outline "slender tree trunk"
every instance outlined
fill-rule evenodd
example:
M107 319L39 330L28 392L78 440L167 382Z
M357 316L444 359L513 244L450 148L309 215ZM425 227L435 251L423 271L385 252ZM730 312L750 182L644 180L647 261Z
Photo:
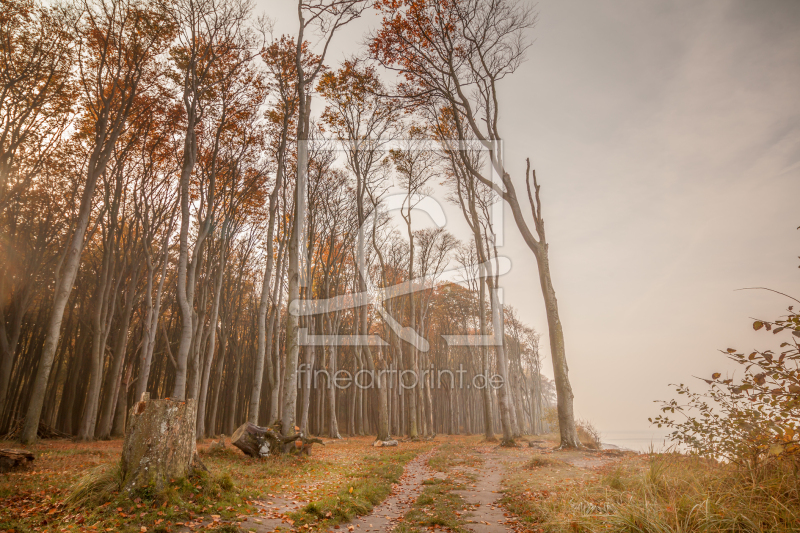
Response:
M127 418L127 399L132 376L133 364L129 363L126 368L124 376L119 387L118 396L116 403L113 425L111 432L111 437L120 437L124 436Z
M303 399L301 416L301 420L299 426L301 431L306 434L308 433L308 420L311 396L311 392L313 377L313 370L315 365L316 355L314 346L305 346L304 353L304 361L305 365L304 369L305 384L303 392ZM314 321L309 320L312 325ZM308 329L314 328L312 326Z
M295 189L294 215L288 251L288 304L290 310L287 314L286 321L285 370L283 385L283 403L282 424L284 436L294 435L296 423L297 389L297 376L299 352L299 329L298 316L292 309L299 304L300 294L300 240L305 238L304 220L305 216L306 186L308 167L308 149L307 145L309 129L310 107L310 95L306 96L302 90L304 86L302 82L298 83L299 99L299 116L297 132L297 181ZM299 42L297 53L298 67L301 62L301 45Z
M238 425L236 422L237 416L238 394L242 356L242 355L237 348L233 354L235 358L235 364L232 376L233 381L229 393L229 399L228 410L225 422L226 429L225 433L232 435L234 430Z
M7 395L15 356L22 327L23 320L31 301L33 294L32 286L29 284L22 290L22 295L18 298L13 320L11 320L11 330L10 335L6 330L6 326L5 311L0 303L0 319L2 322L0 325L0 418L5 411Z
M205 424L206 416L206 407L211 368L213 364L216 345L216 335L219 309L226 257L225 249L226 245L226 237L223 236L222 243L221 257L219 262L216 282L214 290L212 309L209 327L209 337L207 347L207 351L203 363L203 367L198 405L196 430L198 439L205 439L207 433Z
M194 281L189 274L189 244L188 240L191 221L190 206L190 183L197 155L196 128L197 104L196 99L186 105L187 116L188 120L184 142L183 157L179 186L181 221L179 237L179 250L177 270L177 300L179 307L181 319L181 328L179 348L176 360L175 378L173 390L171 397L176 400L182 401L186 399L188 360L193 331L193 305ZM184 100L188 103L188 96L184 95ZM191 287L186 286L191 282Z
M70 296L80 263L80 258L92 208L92 202L97 181L105 166L99 164L100 153L99 146L92 155L89 164L89 171L82 195L76 226L69 245L63 265L63 271L57 279L51 314L47 323L45 341L34 382L31 391L31 400L28 405L24 426L20 439L23 444L33 443L36 438L47 386L59 338L61 325L65 309Z
M144 341L141 353L139 375L134 398L138 400L147 389L152 361L157 335L158 325L164 284L166 277L169 260L169 243L172 233L172 220L170 220L169 228L164 239L161 274L154 304L152 300L152 269L149 264L146 297L146 310Z
M100 439L106 439L110 436L113 420L115 401L119 391L128 342L130 323L136 296L135 292L138 279L138 268L135 268L130 278L126 292L126 300L113 354L112 363L108 371L109 377L107 391L103 402L99 424L95 436Z
M329 434L330 438L341 439L338 426L336 394L336 388L334 380L337 370L337 349L335 344L331 344L328 348L328 378L327 382ZM337 331L330 331L329 334L335 334Z
M215 377L211 412L209 418L208 433L212 435L216 435L217 427L217 414L219 410L219 401L221 394L221 387L224 371L224 367L226 360L227 342L225 334L225 330L224 325L220 327L220 357L218 358L217 369Z
M548 328L554 372L554 378L557 394L557 407L561 440L561 447L581 447L574 421L573 402L574 395L568 377L568 367L565 354L564 338L560 320L555 292L552 286L550 271L547 244L536 258L540 274L540 279L548 320Z
M113 236L109 235L105 241L102 268L95 301L95 308L92 315L92 327L93 331L92 348L90 355L88 390L78 431L78 439L85 441L94 439L97 418L97 412L102 382L107 336L107 331L110 327L115 305L110 300L117 296L111 279L114 271L114 255L112 249Z

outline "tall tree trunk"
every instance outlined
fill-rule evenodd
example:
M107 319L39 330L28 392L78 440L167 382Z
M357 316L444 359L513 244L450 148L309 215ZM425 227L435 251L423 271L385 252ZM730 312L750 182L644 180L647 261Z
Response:
M308 420L310 405L313 376L313 372L315 365L316 356L315 347L306 345L304 349L304 361L305 365L303 374L305 383L303 390L303 398L301 416L299 427L304 434L308 434ZM309 320L309 325L313 324L313 320ZM309 329L313 329L312 325Z
M127 367L119 388L116 404L113 424L111 432L111 437L124 437L127 419L127 400L134 364L132 362L127 365Z
M217 369L215 376L212 405L207 432L212 435L216 435L217 427L217 415L219 411L219 401L221 394L221 386L224 373L224 368L226 360L227 342L223 318L223 323L220 328L220 357L218 358Z
M173 229L173 220L171 219L162 247L163 251L161 273L154 304L152 300L153 267L148 258L148 275L146 293L146 309L144 341L140 357L140 369L134 398L141 398L143 393L147 390L153 354L156 342L159 318L164 284L166 277L169 260L169 242Z
M94 438L97 419L97 413L102 382L107 336L110 329L115 306L116 291L112 279L114 270L115 256L112 249L113 229L105 240L102 268L95 301L95 308L92 315L92 324L93 334L90 360L88 388L77 437L85 442Z
M284 119L284 126L281 137L281 144L279 148L279 159L275 185L269 197L269 215L266 242L266 256L267 260L263 276L257 319L257 346L254 375L248 417L248 421L257 425L260 411L261 391L263 379L266 354L271 339L268 338L266 323L270 292L270 285L274 261L274 234L277 211L279 204L278 194L281 189L284 172L284 164L286 148L286 138L288 134L288 114ZM270 382L270 387L275 388L274 377ZM276 286L279 286L280 281L276 279ZM272 372L271 362L268 371ZM275 422L273 417L269 423ZM282 254L282 248L278 254Z
M514 432L512 426L511 411L510 385L507 356L504 343L501 339L495 346L496 360L498 373L502 380L502 385L497 389L498 399L498 407L503 435L502 444L512 444ZM503 337L503 312L502 305L499 300L497 291L494 286L494 279L490 271L486 279L489 290L493 321L494 334ZM489 380L489 375L484 375L485 381ZM485 388L489 388L488 383Z
M222 248L220 252L221 256L217 270L217 276L214 291L212 309L209 327L209 335L206 354L203 361L199 400L198 405L196 430L198 439L205 438L207 433L205 424L206 416L206 407L211 368L213 363L216 344L216 335L219 309L226 257L225 253L227 236L223 228L223 235L221 244Z
M90 159L86 181L82 195L74 232L70 241L60 275L56 273L56 285L51 313L46 328L46 333L44 346L31 392L31 400L28 405L25 421L20 440L24 445L35 442L45 396L45 391L49 379L60 334L60 330L65 309L71 293L80 263L80 258L92 208L92 202L98 178L105 169L106 156L101 165L101 149L97 146Z
M545 244L541 252L537 257L541 285L544 298L548 321L548 328L554 373L554 378L557 394L557 409L562 447L581 447L574 421L573 402L574 395L568 377L568 367L565 354L564 338L558 311L556 296L551 281L547 244Z
M301 22L300 40L297 45L298 87L299 116L297 131L297 178L294 202L294 217L288 250L288 303L290 311L286 315L285 371L283 385L283 402L282 425L285 437L294 434L296 423L297 389L297 376L299 352L299 329L298 314L292 309L299 305L300 293L300 239L305 239L305 231L304 227L306 192L308 169L308 144L311 96L304 93L304 82L302 78L302 6L298 5Z
M232 435L235 427L239 427L236 420L238 401L238 393L240 378L242 355L238 349L234 349L233 354L235 360L235 364L232 375L233 380L229 394L229 399L228 410L225 421L226 433Z
M134 305L136 298L136 287L138 280L138 265L136 265L129 281L126 291L126 299L121 322L118 331L111 364L108 371L109 378L107 384L107 390L104 398L99 422L95 436L100 439L105 439L110 436L115 406L120 386L128 341L130 324Z
M190 183L197 155L196 127L197 113L197 103L196 98L189 103L189 96L185 95L187 118L187 125L183 150L183 157L179 185L181 221L179 237L179 252L177 270L177 298L181 319L180 343L176 360L175 377L172 398L181 401L186 400L186 392L188 360L193 334L193 308L194 278L190 273L189 256L189 232L191 223L190 202Z

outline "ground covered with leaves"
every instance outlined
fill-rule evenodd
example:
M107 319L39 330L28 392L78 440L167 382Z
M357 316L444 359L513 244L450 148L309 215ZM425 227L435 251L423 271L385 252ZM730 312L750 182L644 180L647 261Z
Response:
M336 530L358 533L375 530L369 522L385 499L398 497L399 481L409 460L425 467L416 484L419 488L400 515L385 527L399 533L422 533L436 530L455 533L612 531L619 532L783 532L796 531L800 520L800 464L796 457L780 456L747 470L738 465L672 453L639 454L609 450L557 451L555 436L520 439L516 448L505 448L477 437L439 437L433 442L403 443L393 448L372 448L370 438L353 438L314 448L311 456L285 456L262 459L248 458L234 448L213 449L201 444L200 455L209 471L175 481L162 493L143 492L130 497L119 493L113 474L120 455L120 441L79 443L63 440L44 441L32 448L38 457L30 469L0 476L0 531L28 532L107 531L133 532L228 531L295 531L301 533ZM86 473L105 482L92 484L92 490L80 490ZM479 502L481 494L496 493L487 500ZM364 525L353 519L358 516L367 517Z
M236 531L243 520L259 516L279 519L287 529L304 526L337 524L367 511L391 490L391 485L402 472L404 463L431 445L423 443L408 443L396 448L372 448L370 438L353 438L314 447L311 456L284 456L256 459L245 456L235 448L213 449L201 443L198 448L202 460L210 472L199 472L186 479L176 480L163 492L144 491L132 498L120 493L114 478L121 451L121 440L79 443L66 440L45 440L30 448L37 456L33 466L23 471L0 475L0 531L27 532L31 531L54 532L68 531L163 532L200 528L221 531ZM270 513L261 505L272 501L309 502L301 512ZM87 474L95 481L89 491L77 491ZM0 447L11 447L14 443L0 442Z

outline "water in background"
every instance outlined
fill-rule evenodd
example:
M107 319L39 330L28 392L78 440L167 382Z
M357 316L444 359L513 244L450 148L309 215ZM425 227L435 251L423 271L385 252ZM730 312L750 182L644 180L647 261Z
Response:
M651 447L657 452L665 451L672 443L666 438L669 431L663 428L654 428L646 430L631 430L601 431L601 442L611 448L615 447L638 452L646 452L650 451Z

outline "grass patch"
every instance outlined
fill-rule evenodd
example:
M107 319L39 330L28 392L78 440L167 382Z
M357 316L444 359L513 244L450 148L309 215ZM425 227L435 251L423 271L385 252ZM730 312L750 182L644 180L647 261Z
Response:
M294 526L310 525L316 528L328 528L349 521L354 517L369 513L375 505L383 501L391 491L392 484L398 482L406 463L417 455L413 450L394 454L371 454L363 457L360 468L346 476L345 481L335 494L329 494L311 502L297 512L288 515L294 522Z
M103 530L123 532L139 532L143 526L154 532L174 530L174 524L214 514L230 520L249 506L242 506L241 494L228 473L210 473L198 471L186 478L174 480L162 490L144 486L129 495L122 490L123 479L119 461L93 468L70 485L57 491L51 496L45 496L33 490L18 490L12 495L7 487L3 492L5 508L0 516L0 531L60 531L63 527L81 530ZM24 506L28 502L35 502L37 513L7 512ZM215 531L234 531L221 523ZM82 454L65 454L64 457L74 457Z
M544 455L535 455L529 460L524 464L524 468L528 470L532 470L545 467L551 467L565 464L561 461Z
M483 463L482 459L478 456L470 452L470 448L458 443L446 443L441 445L437 453L429 459L428 466L432 469L439 472L448 473L455 467L466 467L477 468Z
M399 533L407 533L418 532L429 528L440 527L454 532L463 533L467 531L464 527L466 522L464 518L466 505L463 499L452 491L460 487L448 479L444 480L433 478L423 481L424 489L402 521L395 530Z
M220 515L220 523L241 515L257 515L254 500L277 498L316 501L337 493L356 472L364 471L362 459L366 450L372 451L372 439L356 437L313 449L311 457L285 456L256 459L248 457L231 447L208 452L210 442L199 443L198 450L210 473L197 475L185 480L176 480L163 491L145 490L132 496L119 494L113 485L92 496L92 503L65 503L85 474L99 467L98 472L104 472L118 462L123 441L116 440L81 443L65 440L42 440L29 448L38 456L33 467L24 471L0 475L0 531L60 533L62 527L69 531L111 531L125 533L138 533L144 525L149 532L164 533L178 529L177 523L208 521L212 515ZM430 448L429 442L384 449L379 452L390 461L403 454L413 454ZM0 447L13 447L13 443L0 442ZM228 525L215 524L218 529Z
M111 501L121 491L123 480L123 474L121 465L118 461L110 466L106 465L95 468L82 477L74 486L64 502L68 506L79 505L102 504Z

